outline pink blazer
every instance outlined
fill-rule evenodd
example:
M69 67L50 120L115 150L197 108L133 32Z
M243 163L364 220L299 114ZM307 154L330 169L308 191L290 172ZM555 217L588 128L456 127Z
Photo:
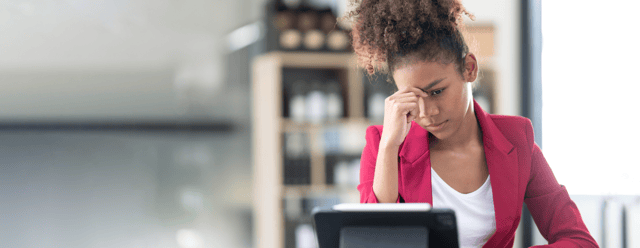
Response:
M548 247L599 247L587 229L575 204L570 198L565 188L557 182L539 147L534 142L533 128L529 119L522 117L494 115L484 112L474 100L475 113L483 133L483 142L493 193L496 223L496 232L483 247L513 247L515 232L520 220L523 203L526 203L539 230L549 243ZM424 202L432 204L431 177L428 137L428 132L414 122L399 151L398 178L399 202ZM361 198L361 203L377 203L378 201L372 189L377 154L383 126L370 126L366 133L366 144L361 157L360 182L358 188Z

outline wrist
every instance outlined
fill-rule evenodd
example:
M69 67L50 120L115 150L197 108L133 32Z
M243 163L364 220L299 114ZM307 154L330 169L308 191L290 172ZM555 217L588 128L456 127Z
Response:
M383 139L380 143L379 146L379 150L382 150L392 152L396 152L398 151L400 146L398 145Z

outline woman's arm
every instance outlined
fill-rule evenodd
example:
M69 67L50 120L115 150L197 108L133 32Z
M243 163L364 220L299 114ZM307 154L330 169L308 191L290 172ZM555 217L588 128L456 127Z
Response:
M399 146L389 145L382 141L379 146L374 174L373 187L373 191L380 203L390 203L397 202L399 198L398 187L398 154Z
M361 203L367 202L374 203L382 202L386 203L399 202L400 199L398 191L398 153L400 145L403 143L411 127L411 122L418 116L419 112L418 102L420 98L429 97L426 93L419 89L414 87L406 87L391 95L385 99L384 124L384 129L382 132L376 127L370 127L367 129L366 140L367 142L361 158L360 180L361 184L358 187L361 193Z
M525 202L541 234L550 244L540 247L598 247L583 221L578 209L574 202L571 200L565 187L558 183L540 149L537 144L533 143L532 148L531 172L525 195ZM533 139L533 132L530 126L527 134Z
M401 197L398 192L398 171L397 160L398 152L396 148L395 155L387 149L383 150L381 143L381 134L377 126L370 126L366 132L366 145L361 156L360 183L358 187L361 197L359 202L364 203L395 202L387 200L391 197L396 203L400 203ZM392 185L384 186L384 183L378 186L389 187L382 190L384 194L389 194L392 196L384 195L380 198L379 192L374 190L375 178L380 178L380 181ZM388 166L381 161L393 160L394 165ZM382 170L377 169L382 167ZM382 172L382 175L377 175Z

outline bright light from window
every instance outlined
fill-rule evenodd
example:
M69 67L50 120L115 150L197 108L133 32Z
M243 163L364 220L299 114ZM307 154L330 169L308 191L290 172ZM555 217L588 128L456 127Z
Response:
M545 1L542 5L542 33L543 37L542 64L543 107L542 116L543 151L559 182L567 187L570 194L605 194L640 195L640 109L638 103L640 88L640 53L637 28L639 3L635 1L614 0L603 2L581 1Z

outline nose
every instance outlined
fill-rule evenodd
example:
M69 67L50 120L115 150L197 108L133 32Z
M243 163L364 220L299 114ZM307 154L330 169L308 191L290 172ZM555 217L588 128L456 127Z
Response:
M419 106L419 117L422 118L426 118L437 115L439 112L439 110L435 103L429 103L429 101L422 97L420 97L418 102Z

